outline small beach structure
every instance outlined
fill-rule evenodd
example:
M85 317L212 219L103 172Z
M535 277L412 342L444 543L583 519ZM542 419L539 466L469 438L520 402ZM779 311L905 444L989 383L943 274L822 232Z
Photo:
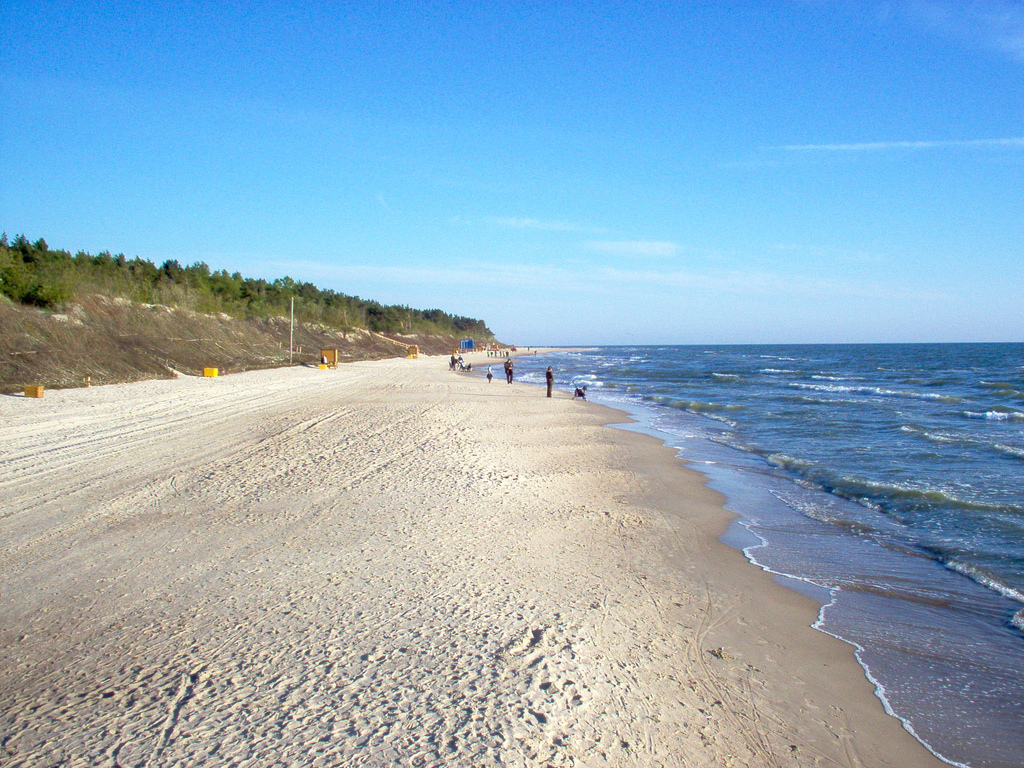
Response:
M460 342L460 351L475 351L475 343L473 339L461 339Z
M329 368L337 368L338 364L338 349L320 349L320 364Z
M407 349L407 355L408 359L417 359L418 357L419 349L417 345L410 345Z

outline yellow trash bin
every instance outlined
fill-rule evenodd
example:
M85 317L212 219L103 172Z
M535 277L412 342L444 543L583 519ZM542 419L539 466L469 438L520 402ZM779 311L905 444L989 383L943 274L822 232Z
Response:
M40 385L31 385L24 388L25 397L40 398L44 397L44 386Z
M204 368L204 374L203 372L204 377L218 377L219 372L219 368Z

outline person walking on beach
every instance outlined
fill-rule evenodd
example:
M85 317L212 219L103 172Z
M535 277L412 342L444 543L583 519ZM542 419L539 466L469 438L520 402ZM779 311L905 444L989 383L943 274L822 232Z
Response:
M488 381L488 383L491 383L493 377L492 374L491 366L488 366L487 371L486 377Z
M546 373L547 397L550 398L552 397L552 391L554 378L552 366L548 366Z
M507 382L509 384L513 383L513 379L514 373L513 363L510 359L506 359L505 364L505 370Z

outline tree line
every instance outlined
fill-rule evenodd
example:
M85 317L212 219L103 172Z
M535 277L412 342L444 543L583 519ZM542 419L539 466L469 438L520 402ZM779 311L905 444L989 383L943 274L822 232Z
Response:
M126 298L136 302L174 306L209 313L222 312L238 318L266 318L288 314L293 298L296 319L342 329L363 328L382 333L429 333L490 339L494 336L483 321L451 314L438 309L421 310L366 300L285 277L271 281L243 277L239 272L214 271L202 261L185 266L171 259L158 266L137 256L131 259L104 251L95 255L49 248L43 237L31 243L23 234L9 242L5 231L0 238L0 293L13 301L56 310L75 301L78 296L92 293Z

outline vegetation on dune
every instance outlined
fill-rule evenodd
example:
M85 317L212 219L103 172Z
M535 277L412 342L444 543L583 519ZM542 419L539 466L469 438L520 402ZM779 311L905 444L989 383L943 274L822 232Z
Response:
M184 266L171 259L158 266L147 260L102 252L95 255L49 248L44 238L31 242L22 234L10 242L5 232L0 239L0 293L15 302L53 309L65 307L88 293L123 298L139 303L167 305L204 313L224 313L240 319L264 319L288 314L293 298L296 320L341 329L364 329L379 333L432 334L492 339L493 335L483 321L446 313L439 309L420 310L366 300L284 277L271 281L243 277L239 272L213 271L203 261Z

